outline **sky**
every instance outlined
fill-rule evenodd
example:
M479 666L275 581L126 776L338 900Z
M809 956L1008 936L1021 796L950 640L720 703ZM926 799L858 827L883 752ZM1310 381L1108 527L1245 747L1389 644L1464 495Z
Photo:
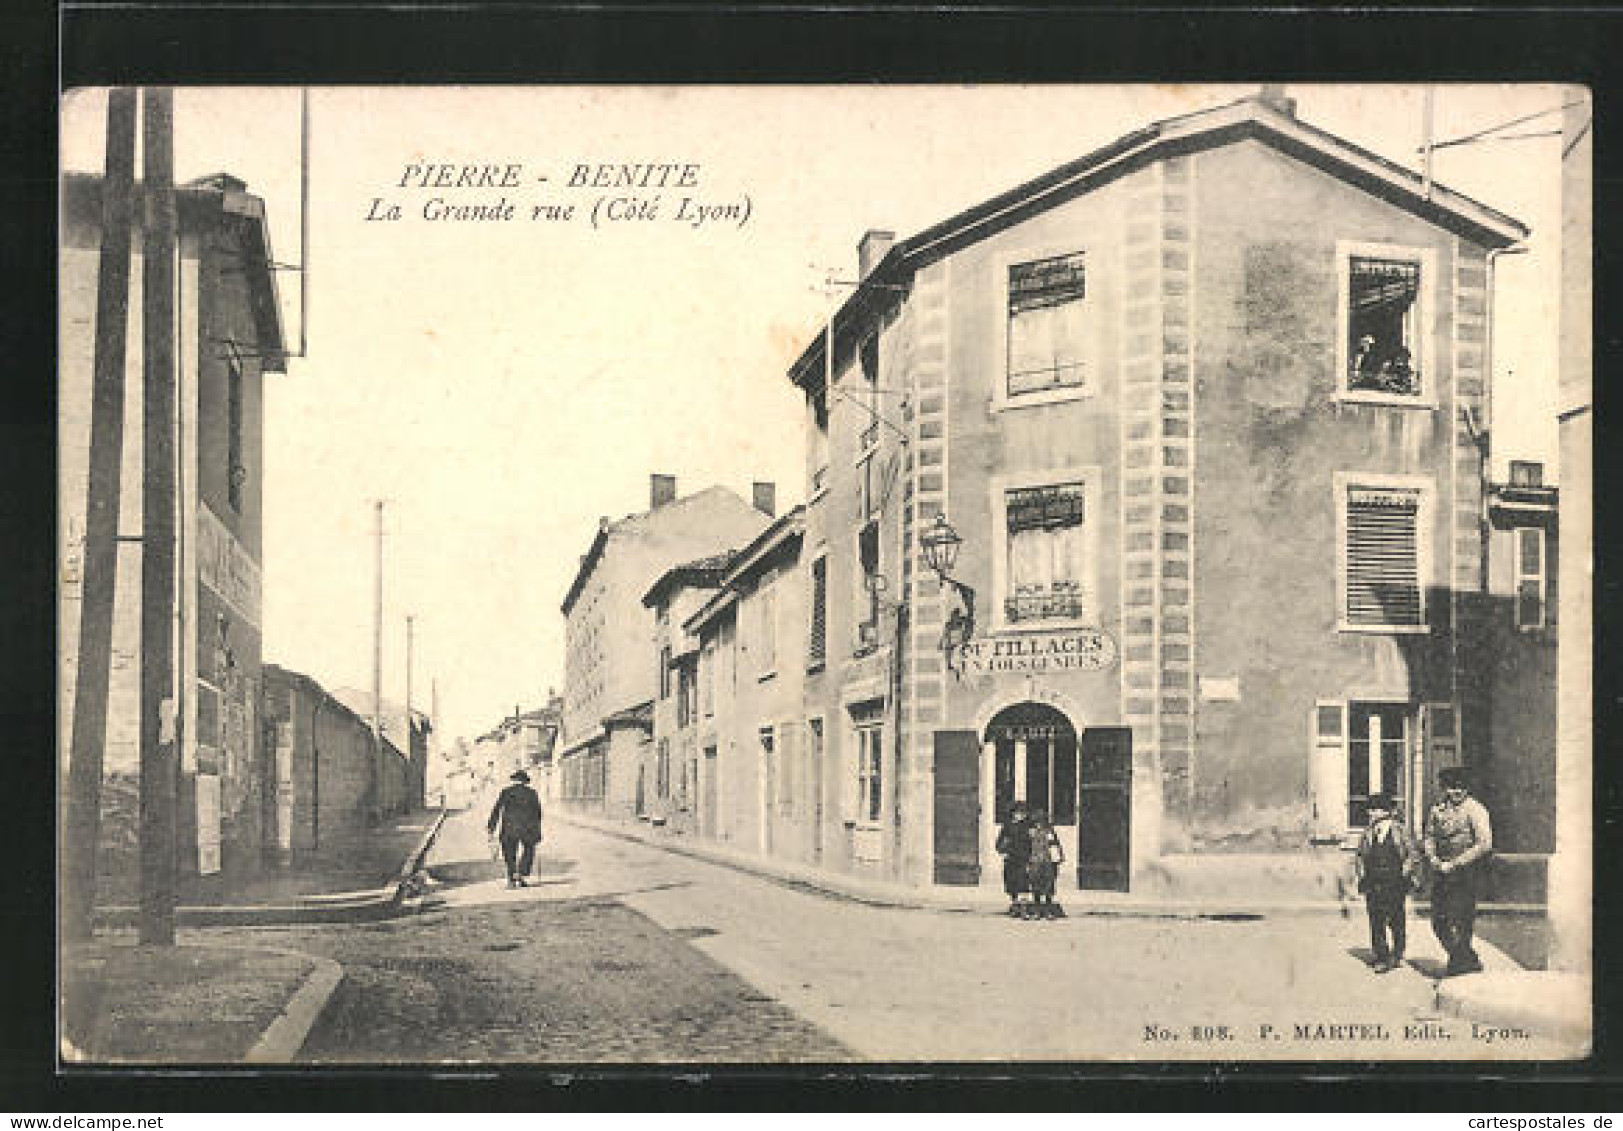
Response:
M1256 86L316 87L311 90L306 353L266 379L264 657L332 686L372 686L373 499L385 499L384 695L404 700L406 616L414 618L413 701L422 710L438 687L441 740L475 736L563 685L563 597L601 518L646 509L650 473L675 474L682 495L719 482L747 497L753 480L775 481L781 511L803 498L803 405L784 373L827 317L826 274L854 277L856 241L871 227L908 235L1146 124L1255 93ZM1542 459L1555 477L1555 320L1559 256L1559 138L1536 137L1446 148L1435 154L1435 179L1530 225L1529 253L1500 259L1494 355L1495 469L1502 476L1508 459ZM182 88L176 93L176 179L230 171L266 201L277 262L300 263L299 92L293 88ZM1412 168L1424 133L1422 86L1290 86L1300 118ZM1434 86L1433 137L1445 141L1562 105L1563 88L1542 85ZM63 168L100 171L106 98L88 89L68 93L62 105ZM665 165L666 186L610 191L569 187L578 165ZM492 166L486 187L436 189L409 166ZM428 219L434 198L453 204L513 205L512 221ZM588 215L597 198L659 199L654 219ZM290 349L300 342L298 272L277 275ZM675 215L682 198L723 210L697 226ZM574 202L569 220L531 220L533 204ZM1507 133L1556 129L1552 114Z

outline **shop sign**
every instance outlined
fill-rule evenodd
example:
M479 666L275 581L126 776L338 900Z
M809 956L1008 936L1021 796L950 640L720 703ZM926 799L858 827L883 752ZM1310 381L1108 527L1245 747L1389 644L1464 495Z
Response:
M955 668L966 675L1029 673L1050 673L1070 671L1098 671L1113 666L1117 658L1116 642L1108 633L1098 629L1079 629L973 639L957 649Z

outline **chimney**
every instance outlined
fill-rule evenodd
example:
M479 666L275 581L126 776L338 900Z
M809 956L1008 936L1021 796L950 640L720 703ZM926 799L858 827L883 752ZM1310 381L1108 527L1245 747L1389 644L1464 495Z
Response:
M752 486L754 507L768 516L775 516L775 484L770 482L755 481Z
M656 509L675 500L677 492L677 481L675 475L651 474L650 479L650 509Z
M884 257L894 243L895 235L894 231L869 229L858 243L859 279L865 279Z
M1512 460L1510 464L1510 486L1520 488L1537 488L1542 486L1542 462Z
M1263 84L1257 97L1258 101L1281 114L1292 118L1296 117L1296 101L1285 94L1285 87L1281 84Z

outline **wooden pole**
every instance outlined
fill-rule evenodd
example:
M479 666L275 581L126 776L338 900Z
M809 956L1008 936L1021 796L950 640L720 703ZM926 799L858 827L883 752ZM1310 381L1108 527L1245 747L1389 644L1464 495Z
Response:
M142 98L142 146L146 210L143 258L143 450L140 779L141 889L139 939L145 945L172 945L174 941L177 864L177 756L173 661L175 582L175 464L176 350L174 335L177 223L173 176L173 93L165 89L147 89Z
M382 792L383 780L382 696L383 572L383 531L384 499L374 501L375 511L375 561L373 671L373 719L374 744L371 783L373 821L381 820L384 809Z
M63 837L63 930L69 940L91 937L100 835L100 813L117 569L117 539L121 502L121 474L131 259L136 92L132 88L109 91L98 274L85 528L71 754L68 770L68 805Z

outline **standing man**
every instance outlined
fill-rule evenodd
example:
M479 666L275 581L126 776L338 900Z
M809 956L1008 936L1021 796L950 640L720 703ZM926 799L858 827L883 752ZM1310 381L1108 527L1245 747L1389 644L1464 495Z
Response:
M1463 767L1442 768L1439 776L1445 797L1430 810L1425 824L1424 851L1434 877L1432 897L1432 922L1435 933L1449 955L1446 977L1483 970L1483 966L1471 943L1476 905L1487 859L1492 850L1492 834L1488 811L1480 802L1469 796L1467 774Z
M501 791L491 813L487 828L494 835L500 826L499 838L508 876L508 888L524 887L532 869L536 844L541 838L542 809L538 795L530 786L528 773L521 769L511 775L512 782Z
M1359 891L1365 895L1375 973L1386 973L1402 965L1406 941L1406 899L1415 868L1414 851L1408 834L1394 817L1395 811L1391 797L1383 793L1371 796L1368 802L1368 825L1358 846L1355 864Z

